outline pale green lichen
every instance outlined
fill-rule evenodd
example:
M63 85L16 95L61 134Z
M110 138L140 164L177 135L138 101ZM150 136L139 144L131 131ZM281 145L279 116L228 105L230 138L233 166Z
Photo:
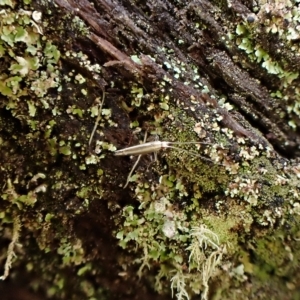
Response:
M66 266L67 265L79 265L84 264L86 260L83 248L82 247L82 243L78 238L77 240L70 243L71 242L64 238L60 241L60 245L58 249L57 248L57 253L62 256L62 265Z
M42 41L41 34L36 29L36 25L32 20L32 11L21 10L17 13L7 9L2 16L2 24L0 33L0 37L1 56L4 56L8 51L10 58L10 62L6 61L9 65L8 69L11 73L3 72L1 75L0 93L6 97L6 105L7 109L13 110L17 109L19 100L27 96L33 91L39 97L45 96L49 88L54 88L59 86L59 77L55 66L59 59L60 53L55 45L48 41L46 43ZM29 113L30 117L34 117L33 110L40 104L31 102ZM47 72L43 71L45 67Z
M236 278L242 278L243 271L258 274L263 263L256 268L248 256L235 267L233 256L242 251L238 242L238 233L241 241L251 231L254 220L271 230L278 220L282 220L285 210L280 207L270 208L267 202L277 196L289 199L288 209L293 216L299 214L299 203L297 199L298 185L295 181L297 169L283 170L276 179L274 167L265 160L272 151L249 146L246 138L239 138L239 162L235 162L228 154L225 141L235 138L233 132L220 127L221 116L203 114L197 124L183 112L187 109L195 112L198 99L191 99L191 106L187 108L182 99L172 99L168 90L177 78L205 93L210 93L209 87L202 82L198 69L192 65L194 76L187 79L187 66L178 60L172 59L172 49L162 49L169 58L164 64L174 76L168 74L156 85L162 94L154 97L139 84L123 85L130 92L127 100L131 108L124 101L122 105L127 113L138 107L140 112L155 110L153 123L149 122L152 135L159 134L162 139L182 142L204 140L213 144L199 148L186 146L186 150L199 151L203 158L172 149L147 172L138 171L132 178L129 190L140 203L139 210L132 206L125 206L123 212L124 224L119 224L118 238L122 247L140 257L134 261L139 265L138 275L143 276L149 268L156 266L155 288L160 292L171 287L178 299L201 293L203 300L207 297L209 280L218 280L218 273L225 269ZM85 210L93 200L97 203L107 191L101 183L103 178L111 187L116 181L120 172L107 174L109 170L98 166L108 153L116 150L116 146L104 141L96 141L94 150L99 156L87 152L86 141L90 131L90 116L95 117L99 115L98 96L90 108L80 107L80 99L73 95L72 82L80 85L80 90L89 95L88 82L73 70L66 74L58 76L66 84L70 84L70 104L67 109L59 105L65 99L59 94L55 100L46 94L51 87L60 92L63 88L59 81L39 70L39 64L50 72L57 72L55 63L59 58L59 52L51 43L47 44L36 34L36 44L28 44L25 53L17 53L11 63L16 74L9 75L1 86L2 94L8 96L6 104L14 116L20 118L21 102L17 100L27 90L19 91L25 76L38 71L29 87L40 100L27 103L26 122L30 125L31 135L44 123L45 152L49 155L40 160L55 164L57 156L65 162L72 162L64 169L53 172L46 170L52 182L50 190L58 205L66 206L65 194L59 194L65 190L72 192L79 204L62 222L64 230L57 225L57 215L47 212L48 204L42 201L41 206L45 214L30 221L30 226L40 231L37 239L40 249L46 252L59 250L57 266L62 258L64 267L78 266L78 275L94 274L100 269L88 263L81 239L70 236L70 219ZM9 189L4 197L20 206L19 200L38 200L37 191L45 191L45 185L41 184L28 193L22 194L13 187ZM59 272L54 278L43 278L51 282L47 296L62 295L68 279ZM70 51L63 54L77 59L81 66L92 72L95 80L101 69L98 65L92 65L87 55ZM89 126L80 129L81 133L55 132L64 120L80 121L80 126L85 127L84 121L88 120ZM257 57L257 63L265 63L269 58L262 48L253 49L249 38L245 36L244 48ZM97 132L102 139L104 126L118 126L111 120L111 110L103 108ZM96 297L97 289L87 280L81 280L80 289L89 297ZM282 74L284 67L270 60L265 65L278 75ZM268 254L262 237L257 254L261 261L265 260ZM38 123L39 109L49 111L52 118ZM4 38L11 47L16 47L14 35L5 27L7 34ZM26 29L19 28L16 37L19 43L26 43ZM135 119L131 123L138 133L144 124ZM42 54L45 49L45 59L36 61L28 58L37 54ZM295 73L284 75L287 83L295 81ZM223 251L231 255L226 263L222 261ZM2 39L0 52L6 55L6 49ZM67 210L71 207L74 198L68 198ZM125 273L131 261L122 263ZM59 246L52 245L53 235L59 242ZM295 180L294 188L288 189L287 184ZM268 262L261 272L268 275ZM177 130L180 123L186 124L184 130ZM282 88L275 92L279 96L284 94ZM294 249L286 251L285 255L290 257ZM41 271L48 267L41 261ZM273 248L282 249L279 241ZM238 33L247 34L241 27ZM11 185L19 185L16 178ZM269 181L273 186L261 184ZM250 203L257 206L252 211ZM28 272L34 269L28 264ZM44 177L35 179L43 182ZM78 178L86 173L88 177ZM118 206L112 201L111 207ZM112 87L119 84L111 82ZM297 233L292 233L298 239Z
M144 210L144 216L139 218L133 211L133 207L128 206L124 210L125 221L123 230L117 233L117 237L120 241L121 247L128 247L129 241L135 241L137 247L143 249L143 257L134 261L140 264L138 274L141 278L145 267L150 268L152 263L156 261L160 263L160 270L157 276L157 289L162 289L159 279L165 277L171 280L171 289L177 291L176 295L177 299L189 299L189 293L187 290L201 291L201 285L203 285L203 292L202 299L207 299L208 287L208 282L217 267L221 261L223 251L219 244L218 236L204 225L190 228L184 227L185 222L182 215L176 216L176 212L165 206L165 211L159 210L157 204L155 209L151 204L148 209ZM176 228L176 233L171 238L160 233L164 233L163 226L166 217L171 217L172 214ZM188 255L184 259L184 253L181 255L176 254L185 243L192 243L186 249ZM201 283L195 284L195 274L192 270L197 270L202 277ZM183 271L183 264L189 265L189 272ZM214 249L207 257L206 254L209 248ZM172 240L177 241L177 245L174 247ZM167 272L165 263L170 267ZM171 275L175 272L174 276Z
M282 179L278 178L278 172L274 170L267 158L273 155L271 150L260 145L256 147L247 145L247 139L240 138L240 162L236 163L228 157L226 147L219 149L218 145L205 146L204 154L216 161L224 164L223 166L196 159L187 153L171 149L165 156L168 163L168 173L160 169L160 180L149 182L145 180L143 175L138 172L131 181L135 186L135 197L140 203L140 211L135 213L133 207L125 207L123 213L125 221L117 235L121 246L131 251L143 253L142 257L134 262L140 264L139 277L155 263L160 266L156 279L155 288L160 291L167 287L161 283L162 278L170 279L174 276L172 287L180 299L186 299L193 294L201 294L202 299L206 299L208 295L209 282L218 272L218 266L223 266L222 259L225 252L232 255L239 249L238 242L239 238L234 228L238 224L245 234L249 233L255 217L260 225L273 227L278 219L283 216L283 209L279 208L265 212L258 217L255 213L251 213L250 207L255 205L259 207L274 197L283 197L290 192L285 188L286 182L284 172L282 172ZM200 129L213 121L217 140L226 140L223 135L233 138L231 130L222 130L218 125L218 117L214 120L204 117L201 124L189 124L187 117L183 122L195 130L179 132L162 131L163 135L168 134L168 139L180 141L190 141L194 139L195 131L199 136L205 135L205 130ZM201 206L201 202L206 200L206 194L217 190L225 192L225 197L220 195L210 201L218 211L217 215ZM176 120L177 112L171 105L168 115ZM272 187L260 184L263 180L274 183ZM230 274L236 274L232 264ZM229 213L226 208L227 204L233 210ZM184 266L188 266L189 272L183 271ZM195 279L195 272L202 274ZM233 205L231 199L240 203ZM227 218L222 214L227 210ZM176 246L171 242L176 240ZM182 111L179 117L183 118Z
M19 209L22 209L23 205L23 204L28 205L33 205L36 203L37 199L37 193L41 191L40 190L36 190L37 188L33 190L29 190L26 194L20 194L16 192L14 183L18 183L18 179L16 178L13 184L12 180L8 177L7 182L4 186L5 186L5 190L4 190L2 195L1 196L2 199L11 202L12 204L16 204ZM45 190L41 190L42 192Z
M172 298L175 289L177 291L176 296L176 297L178 300L182 300L186 299L189 300L190 298L185 288L186 284L185 282L187 278L183 273L179 271L171 278L171 282Z
M80 155L72 152L74 148L84 149L81 143L77 142L75 134L65 139L66 135L58 136L55 132L57 124L62 120L58 117L64 112L61 106L61 97L56 94L62 90L61 79L68 81L68 77L64 77L59 69L60 53L56 45L43 35L43 13L36 11L31 11L28 7L17 10L11 10L6 6L1 11L0 46L0 57L7 66L0 76L0 93L4 96L2 102L3 108L9 110L12 117L19 119L21 125L27 128L29 132L24 135L17 135L10 126L6 128L8 136L13 132L9 141L1 142L2 153L9 154L3 162L1 168L5 181L2 186L1 196L4 209L1 214L1 233L5 228L5 223L13 223L13 231L10 245L8 249L3 280L7 277L12 261L17 265L24 257L23 251L18 256L18 260L14 261L14 253L20 233L20 220L26 220L23 231L39 232L36 241L41 250L47 253L53 250L53 240L49 238L56 235L62 242L56 248L58 252L58 257L62 255L63 264L57 260L56 266L62 265L66 266L81 265L85 264L85 254L80 240L69 238L70 227L65 232L55 224L57 216L49 211L45 204L45 196L50 196L56 193L60 198L60 194L70 181L64 179L63 171L55 174L45 166L45 162L49 163L59 155L75 158ZM79 206L74 208L74 214L79 214L88 209L90 192L94 190L78 185L78 199L82 199ZM48 290L48 295L58 295L63 290L66 280L61 275L57 274ZM18 146L21 150L19 157L16 161L24 159L23 153L31 153L37 149L36 155L27 156L27 160L17 172L13 164ZM75 105L70 107L70 115L74 118L84 118L84 111ZM45 217L36 210L29 210L31 206L35 205L38 200L45 213ZM84 64L95 72L99 72L100 66L91 66L86 59ZM13 1L2 1L0 5L9 5L13 8ZM39 267L44 271L50 268L40 261ZM34 271L34 264L28 263L27 268L28 272ZM77 83L83 85L86 80L77 76ZM39 259L40 253L35 252L32 259ZM35 283L31 283L33 288L38 288ZM1 253L3 260L5 257L5 252ZM47 94L51 88L52 95ZM26 214L30 211L30 219ZM39 150L37 145L43 145ZM32 157L38 158L36 162ZM62 235L68 237L61 239ZM25 1L28 5L31 1ZM45 275L44 280L48 280ZM88 295L92 295L91 290Z
M20 237L21 223L18 215L13 218L13 227L11 241L8 247L6 261L4 267L4 273L0 278L0 280L5 280L9 275L9 271L12 266L12 262L14 257L16 256L14 252L14 247L15 249L17 242L18 244L19 235Z
M285 3L262 3L258 14L254 23L250 23L244 22L236 25L235 32L237 34L236 41L238 48L244 51L251 62L255 62L259 64L265 69L267 73L276 76L280 81L279 91L271 91L271 96L281 95L285 95L283 100L287 101L286 110L289 116L288 124L293 130L297 130L294 113L299 119L299 94L297 88L297 80L299 77L299 72L287 62L285 58L280 58L282 49L289 49L289 60L293 59L298 57L299 47L293 42L299 38L298 21L300 17L300 12L298 8L294 7L291 1L285 1ZM263 39L258 39L256 35L261 35L263 30L263 34L274 34L279 40L281 44L277 57L273 54L268 53L265 47ZM296 92L290 93L290 91L296 89ZM290 23L286 27L286 22ZM273 14L272 21L270 19ZM264 28L260 27L262 24Z
M175 194L179 192L180 198L186 194L184 186L179 184L174 185L175 177L169 177L163 176L160 181L160 185L155 188L152 186L152 192L150 192L150 186L140 184L136 190L137 196L141 203L140 207L142 215L140 217L134 213L134 208L130 206L125 207L123 214L125 221L123 225L123 229L117 233L117 238L120 239L120 246L130 249L130 242L134 241L139 249L143 249L143 256L134 262L141 264L138 273L141 277L145 267L149 268L153 262L159 262L161 270L158 274L158 278L166 277L172 281L171 288L177 290L176 295L178 299L188 299L191 290L198 293L202 290L203 294L203 299L207 299L208 282L221 260L221 250L218 237L215 233L207 228L204 224L200 224L195 220L189 222L184 212L189 210L188 206L182 211L175 209L176 203L174 200ZM180 249L184 248L184 244L189 244L185 254L178 255ZM202 275L202 279L199 283L195 276L194 269ZM184 265L188 265L189 272L182 271ZM165 273L165 263L169 264L169 271ZM164 196L160 196L160 189L164 190ZM157 280L157 288L161 290L161 287ZM173 240L177 241L176 246L172 243ZM174 276L171 275L175 272Z

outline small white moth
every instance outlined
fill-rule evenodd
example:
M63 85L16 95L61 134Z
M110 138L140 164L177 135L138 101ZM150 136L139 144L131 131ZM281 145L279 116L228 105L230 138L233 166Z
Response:
M174 149L186 151L185 149L182 149L171 145L180 144L199 144L201 143L193 142L176 142L156 141L151 141L153 142L149 142L133 146L115 151L115 155L117 156L138 155L142 155L160 151L161 150L167 148L172 148Z
M190 154L192 153L194 156L198 156L205 160L212 161L209 159L201 156L196 152L189 151L175 146L173 145L188 144L207 144L211 145L210 143L192 142L177 142L157 141L151 141L153 142L149 142L129 147L115 151L113 155L118 156L139 155L127 178L126 184L125 184L123 188L126 188L129 182L130 178L138 163L142 155L152 153L154 153L156 159L156 153L161 150L167 148L175 149L177 150L186 152ZM146 140L146 135L145 138Z

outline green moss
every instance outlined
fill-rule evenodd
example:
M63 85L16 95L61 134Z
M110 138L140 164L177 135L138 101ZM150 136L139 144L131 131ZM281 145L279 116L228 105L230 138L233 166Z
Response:
M157 200L153 203L143 205L140 216L134 212L134 208L130 206L125 207L123 211L123 215L125 219L123 226L123 230L118 232L116 236L120 241L120 246L134 251L142 251L143 255L141 258L135 260L140 266L137 274L141 277L145 271L145 267L149 268L154 263L159 263L160 267L160 271L157 276L157 289L162 289L160 278L166 277L172 280L171 290L177 290L177 298L183 297L188 298L188 293L186 289L200 291L204 286L204 290L214 268L220 263L221 257L221 248L219 248L219 240L217 235L203 225L196 227L191 227L194 223L188 224L185 216L178 212L171 210L171 204L166 200ZM197 281L195 274L182 271L184 265L188 265L190 270L196 269L200 270L208 268L207 278L203 281ZM191 245L186 248L187 243ZM171 214L173 221L170 221ZM168 272L165 271L168 265ZM209 252L205 249L210 248ZM186 251L182 251L185 247ZM200 224L196 221L195 224ZM210 255L205 253L211 253Z
M77 239L77 240L71 243L64 238L60 241L60 246L57 250L58 254L62 256L62 259L63 265L79 265L85 262L84 252L81 241Z
M161 292L167 287L160 281L164 278L173 279L172 289L177 290L177 297L187 298L187 294L207 293L204 281L195 279L195 270L204 268L213 254L216 269L221 263L221 252L217 255L213 250L202 247L196 247L191 233L193 227L204 226L218 238L218 246L221 250L226 248L227 254L232 256L240 251L240 241L247 240L247 236L251 234L253 223L258 222L267 228L272 228L283 213L285 209L280 199L286 198L290 192L286 181L287 177L285 171L279 172L269 162L270 150L262 147L249 147L244 139L240 138L240 162L236 163L227 156L226 146L218 147L218 141L226 140L225 134L231 136L230 130L222 133L219 128L211 123L217 124L217 116L216 120L209 118L203 122L202 127L216 127L215 136L209 136L209 142L213 144L202 146L199 153L203 154L202 158L183 152L171 149L163 155L168 167L166 170L159 166L160 162L152 169L157 179L149 182L138 170L133 181L135 188L135 197L140 203L140 211L135 211L133 207L125 207L123 213L125 221L117 235L121 246L129 251L143 253L142 257L136 261L140 266L138 274L142 274L153 265L159 265L155 287ZM197 134L203 134L196 124L180 111L170 106L168 115L175 122L182 121L189 130L178 131L178 128L164 125L164 130L157 130L162 133L162 140L180 141L184 142L197 140ZM241 260L240 268L251 274L256 274L260 264L252 264L248 255L248 260ZM262 264L261 276L269 277L272 267L267 261ZM244 280L245 275L232 266L231 272L240 280ZM195 146L189 146L186 150L195 152ZM187 265L191 271L181 271ZM219 163L208 162L207 158L214 160ZM271 199L279 199L278 201L273 203ZM283 246L278 242L278 250ZM256 210L252 210L252 206L257 206ZM267 249L265 243L261 249ZM166 120L163 116L159 121ZM175 128L170 130L165 128Z
M25 258L26 251L18 253L18 258L12 262L16 269L20 261L31 261L28 265L28 272L36 272L37 262L43 278L39 284L31 282L32 288L38 289L49 281L48 295L62 296L67 279L62 276L64 268L86 264L85 254L79 238L74 238L69 224L64 228L61 223L67 224L67 219L60 214L60 222L57 222L57 214L50 210L54 200L58 208L66 199L66 190L78 192L78 202L74 204L70 202L68 208L73 211L69 215L79 215L88 209L90 199L99 198L99 192L95 191L95 179L99 180L99 176L89 176L90 181L94 183L94 188L85 188L82 184L82 173L80 166L86 166L85 157L86 142L90 133L85 127L72 132L71 120L84 118L87 111L85 101L78 101L77 94L74 96L73 92L79 83L84 93L80 99L85 99L86 79L75 75L61 68L61 53L48 34L52 26L44 27L46 20L36 20L37 14L43 17L49 13L31 10L28 6L24 7L18 2L19 10L12 10L16 4L12 1L1 1L0 6L5 5L1 12L0 45L0 56L4 67L0 76L0 92L2 96L2 108L7 112L0 117L2 132L6 138L0 137L1 153L5 153L1 166L1 176L5 180L1 190L2 205L1 222L2 234L6 225L18 217L24 226L20 232L33 237L41 251L34 251L31 244L32 256ZM41 253L53 253L53 267L45 264L45 259ZM87 62L87 57L81 54L82 60L86 62L85 66L96 72L100 71L100 67ZM69 114L65 105L66 90L69 92L70 106L71 110ZM59 169L52 166L57 164L57 159L62 159L65 168ZM29 240L22 237L24 250L29 244ZM61 85L72 82L63 92ZM66 126L66 131L58 129L62 124ZM97 290L92 293L97 296L103 292ZM79 179L77 183L73 183L74 177ZM91 284L86 281L83 288ZM69 163L71 154L73 160L72 164ZM61 212L65 213L65 203ZM89 272L88 268L80 273ZM55 31L55 35L60 36L59 32ZM60 241L58 246L54 240ZM1 252L3 258L6 252ZM106 116L110 115L106 110ZM57 274L55 278L50 276Z
M24 229L35 233L40 251L57 253L50 271L44 259L37 254L31 259L37 261L45 282L49 282L48 295L64 296L64 287L71 281L63 276L65 268L76 269L79 278L77 288L87 297L102 298L103 291L87 280L88 276L97 276L100 268L89 262L90 254L79 238L74 236L74 218L93 215L95 206L96 217L82 223L98 222L102 217L98 212L103 195L110 197L112 187L122 183L119 178L127 172L121 163L112 168L109 153L115 151L113 129L117 132L118 140L127 141L123 129L128 125L137 132L145 129L153 135L159 134L160 140L181 142L204 141L210 145L181 145L188 152L170 149L160 154L158 161L145 170L143 163L132 177L128 190L116 192L116 197L127 199L131 195L138 205L124 205L122 222L119 215L114 217L118 227L115 233L121 247L134 255L139 277L146 275L159 292L173 291L178 299L201 293L207 295L209 281L232 276L242 281L244 272L266 278L273 272L281 276L290 275L288 269L291 252L278 253L283 246L283 240L272 241L262 238L257 245L249 246L256 254L257 262L238 244L253 234L257 224L267 229L260 234L267 235L280 222L290 225L290 221L299 211L297 195L298 178L295 169L287 170L286 166L280 171L268 162L271 150L249 146L246 138L235 138L233 133L219 125L221 117L210 110L202 111L196 123L187 112L197 112L198 99L190 98L188 108L184 99L172 99L172 84L179 79L188 87L210 94L209 87L202 82L199 70L194 66L188 66L172 57L172 49L161 49L165 59L162 63L169 72L153 89L155 94L145 90L141 83L111 81L111 86L128 93L125 102L121 100L117 108L114 100L99 112L99 91L92 78L101 72L101 66L92 64L87 55L81 52L76 53L71 50L60 52L55 44L39 32L44 28L32 23L32 17L8 10L2 20L0 52L9 68L0 77L0 92L5 98L6 109L29 131L26 137L16 136L14 130L7 127L7 134L12 140L1 145L12 161L28 159L23 168L10 164L2 165L7 181L3 195L4 202L7 207L0 217L2 224L11 221L15 212L25 215L27 205L38 203L38 210L29 217ZM284 62L275 60L262 45L257 44L247 24L238 24L231 36L237 40L240 50L272 75L284 80L284 84L274 91L274 97L285 99L285 87L294 82L298 76L297 72L286 72ZM139 118L118 125L120 107L133 116L138 112ZM89 149L88 142L94 120L101 112L101 119L97 128L97 136ZM59 67L73 57L83 70L79 73L68 66L65 71ZM239 160L235 161L230 155L228 140L236 141L239 150L235 152ZM265 250L267 246L278 254L278 258L274 264ZM80 31L86 32L81 20L72 17L71 26L79 26ZM119 211L118 199L109 200L111 210ZM101 259L101 250L94 247L90 255ZM294 104L288 106L289 112L298 113L300 107ZM234 255L238 253L245 254L236 267ZM125 259L121 264L126 272L132 262ZM232 109L224 99L217 99L225 109ZM147 111L154 110L153 119L148 120ZM287 203L275 202L277 198L288 199ZM34 269L34 263L28 265L28 272ZM59 211L58 215L52 211L52 205ZM189 75L188 67L193 69L193 76ZM48 177L34 176L44 172ZM289 31L291 39L296 34ZM299 233L293 233L295 238L299 238ZM153 272L146 273L149 267ZM60 60L61 54L66 59ZM60 163L61 169L55 168Z

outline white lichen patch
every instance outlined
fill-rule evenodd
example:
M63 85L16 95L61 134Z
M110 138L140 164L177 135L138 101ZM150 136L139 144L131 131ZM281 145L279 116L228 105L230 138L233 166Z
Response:
M13 220L13 225L11 241L8 247L6 261L4 267L4 273L0 278L0 280L4 280L9 276L9 272L12 266L13 258L16 257L15 253L14 251L19 239L21 227L19 216L15 216Z

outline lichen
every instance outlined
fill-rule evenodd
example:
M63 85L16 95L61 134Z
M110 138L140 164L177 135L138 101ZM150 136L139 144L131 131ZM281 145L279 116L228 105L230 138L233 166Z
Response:
M4 273L0 278L0 280L5 280L9 275L9 271L12 266L12 262L14 257L16 256L14 250L18 241L20 235L21 225L20 220L18 216L15 216L13 222L13 227L11 241L8 247L7 254L7 256L4 268Z
M250 23L246 21L236 25L236 41L238 48L245 52L249 61L259 64L265 69L267 73L272 75L273 81L275 77L280 80L280 84L276 90L270 91L271 97L276 97L281 99L286 102L285 109L286 113L289 117L288 124L294 130L296 130L295 121L295 117L299 119L299 98L297 86L299 75L297 68L291 66L286 60L284 49L289 49L288 58L290 62L298 58L299 47L293 42L299 38L298 22L300 14L299 8L295 5L292 5L293 1L287 1L283 4L275 3L264 3L260 5L260 9L256 16L255 22ZM262 37L267 34L276 37L280 46L275 52L274 49L267 49L268 45ZM290 26L285 26L287 21ZM291 93L290 90L297 91Z
M80 86L82 100L87 96L86 79L80 74L61 69L61 51L50 36L51 29L46 20L51 14L51 10L38 11L29 6L30 1L24 1L17 4L13 1L1 1L0 55L1 59L0 92L2 96L1 111L1 130L0 144L2 156L1 171L2 184L1 197L1 234L5 232L10 241L7 251L4 247L1 253L4 269L3 280L18 267L22 261L26 262L27 272L33 276L37 268L36 261L40 261L38 265L45 283L31 281L30 285L35 290L43 285L43 289L48 286L47 297L65 295L63 290L68 279L56 271L79 265L83 268L86 264L86 256L80 239L74 236L70 227L71 222L64 217L60 218L50 208L54 203L60 205L68 192L74 190L77 198L67 203L67 209L79 216L88 210L90 198L99 197L100 192L95 190L95 178L99 179L104 171L98 170L98 175L92 178L93 188L87 186L78 175L78 185L73 183L71 167L66 173L53 167L60 158L68 164L72 159L77 173L81 171L82 164L86 167L84 151L88 134L83 130L75 133L69 125L68 133L58 130L58 124L66 124L66 120L74 120L84 118L89 111L76 103L67 106L62 99L62 94L66 92L62 85L68 83L69 91L74 90L74 86ZM86 279L80 283L83 292L90 297L103 296L103 291L86 287L93 285ZM91 70L97 74L100 70L99 65L94 65L81 53L76 53L76 57L80 57L83 68ZM50 253L58 253L53 256L53 268L42 259L42 254ZM39 250L33 251L29 257L27 252L33 248L29 242L33 235ZM78 139L79 134L84 135L84 143ZM56 276L50 274L54 269ZM8 234L12 223L11 235ZM110 115L108 109L104 115ZM81 274L90 270L86 268ZM18 250L22 244L22 251ZM70 82L73 82L73 90ZM57 245L55 239L60 242Z
M225 111L236 110L227 96L217 94L207 80L207 75L192 61L189 65L177 58L171 45L162 46L154 61L162 76L154 82L142 82L141 78L127 80L116 71L110 72L96 63L90 52L83 53L71 43L65 24L70 25L73 35L89 33L79 17L65 16L62 21L58 12L52 13L50 8L46 18L59 20L55 30L39 11L30 10L26 5L26 10L15 11L6 7L2 15L0 53L6 67L0 77L0 92L4 98L3 107L9 116L0 120L5 133L0 139L4 155L1 169L5 184L2 192L3 208L0 214L2 228L10 229L10 224L19 217L23 225L21 235L12 234L11 245L15 246L17 239L23 244L23 251L13 263L17 266L19 261L26 261L26 272L34 277L35 272L41 274L38 282L29 282L34 290L47 290L47 297L67 298L67 286L73 285L80 299L105 299L105 291L97 284L106 276L101 273L107 257L101 252L113 233L118 240L123 252L117 252L118 262L109 266L110 270L119 262L117 275L133 277L132 264L137 267L136 274L146 280L160 293L174 293L180 300L201 294L202 299L207 299L211 282L220 287L216 294L228 289L232 295L241 295L239 289L249 276L255 285L257 278L267 279L275 275L289 278L288 287L297 287L296 264L299 260L299 193L299 165L279 159L274 150L221 125L223 119L217 104ZM271 77L280 80L281 84L269 92L274 100L287 101L286 111L289 115L289 125L296 129L297 124L292 114L298 115L297 90L298 70L287 68L283 59L278 58L260 42L254 29L259 27L259 23L242 21L238 24L228 24L228 36L249 59ZM195 142L199 145L180 145L184 150L168 149L158 154L158 160L149 165L147 159L141 161L126 190L121 189L129 172L132 161L126 157L117 158L112 155L117 148L138 142L147 130L151 138L157 136L162 141ZM296 29L280 30L282 16L278 16L276 27L270 28L265 24L269 32L281 34L280 38L288 46L297 36ZM299 18L297 9L290 6L286 9L287 16L295 25ZM2 257L7 254L7 270L10 265L13 252L4 250ZM205 95L212 101L204 105L195 95ZM104 87L107 81L106 101L100 109ZM264 6L259 16L261 24L267 18ZM133 58L138 65L144 66L138 52ZM273 262L269 257L269 247L278 255ZM195 30L207 28L206 24L195 22ZM24 254L31 245L36 245L31 256ZM96 120L97 126L93 140L89 141ZM183 38L176 41L182 48L187 44ZM56 44L60 35L67 36L60 45ZM15 6L13 1L3 1L1 5ZM181 84L176 98L174 91L176 85ZM286 237L277 227L287 228ZM49 253L53 259L51 265L46 260ZM297 45L293 45L292 54L297 53ZM287 98L291 96L290 89L295 91L295 97ZM106 219L108 209L112 214ZM71 273L79 276L65 276ZM279 9L271 5L272 10Z

